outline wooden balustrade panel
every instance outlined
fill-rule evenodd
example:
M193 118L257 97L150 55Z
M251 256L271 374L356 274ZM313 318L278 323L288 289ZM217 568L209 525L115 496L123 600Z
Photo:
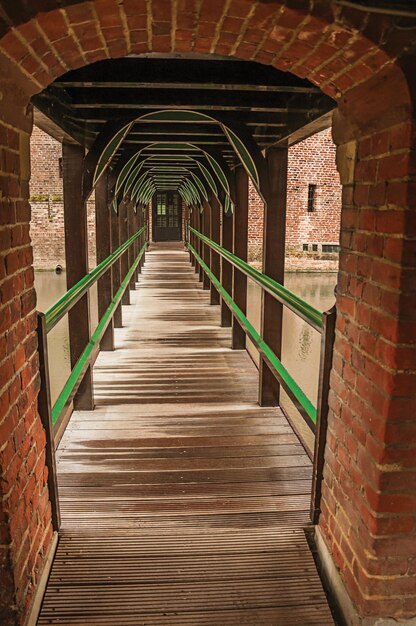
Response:
M209 305L209 292L201 290L187 254L180 244L153 244L140 278L140 288L131 294L131 304L123 314L124 328L116 330L116 351L100 353L94 370L96 410L74 413L59 448L57 458L62 521L61 537L38 624L59 624L63 626L104 626L175 625L221 626L242 625L326 626L334 623L304 532L309 522L311 463L280 409L261 407L257 405L258 373L246 351L231 351L231 329L220 327L220 307Z

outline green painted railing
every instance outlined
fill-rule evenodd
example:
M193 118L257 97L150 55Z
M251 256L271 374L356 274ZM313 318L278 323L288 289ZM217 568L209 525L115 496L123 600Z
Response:
M243 328L260 353L270 366L276 373L278 380L297 408L304 417L310 420L312 430L314 430L317 419L317 410L271 349L255 329L246 316L235 303L231 296L225 289L188 240L186 245L204 271L209 277L213 284L224 299ZM191 231L207 243L213 243L190 226ZM232 255L235 260L240 260ZM237 263L234 264L238 267Z
M142 228L125 242L90 272L84 276L81 280L72 287L53 305L45 312L46 327L48 333L79 300L87 291L120 257L130 246L134 242L146 231L147 226L143 226Z
M192 227L188 226L190 232L192 233L216 252L245 274L256 283L286 306L318 331L322 333L323 323L323 313L315 308L279 283L251 266L247 263L207 237Z
M123 280L119 288L98 324L89 342L76 363L60 394L52 408L52 422L54 426L57 423L61 414L74 394L79 382L86 370L91 360L94 350L100 341L110 321L112 316L122 297L125 290L128 286L133 274L143 255L148 245L146 241ZM144 227L128 240L114 253L93 270L90 274L86 275L77 285L85 284L87 277L96 276L92 282L88 282L88 287L103 274L95 271L101 266L112 258L114 254L119 254L112 262L117 259L127 247L144 231L146 227ZM65 300L65 296L68 296L68 291L58 303ZM73 304L70 305L65 311L66 313ZM107 270L112 263L106 265ZM51 307L47 313L55 308ZM118 253L122 248L122 252Z

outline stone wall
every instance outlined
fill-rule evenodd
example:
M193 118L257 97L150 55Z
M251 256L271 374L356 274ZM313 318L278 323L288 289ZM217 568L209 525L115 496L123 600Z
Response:
M30 226L30 235L32 240L35 269L53 269L59 264L65 267L64 219L63 206L63 183L61 171L62 147L60 143L34 125L30 143L31 163L30 200L32 211L32 220ZM96 264L95 247L95 209L94 194L88 204L89 264L92 268Z

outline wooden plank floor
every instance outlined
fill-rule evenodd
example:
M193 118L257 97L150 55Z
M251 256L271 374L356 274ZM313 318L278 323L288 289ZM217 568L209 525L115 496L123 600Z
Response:
M125 326L117 332L117 351L100 354L94 372L97 410L74 413L58 450L58 470L63 523L62 534L38 623L68 626L236 625L325 626L334 624L303 530L308 521L311 463L280 410L256 405L258 374L247 353L230 350L230 329L219 328L219 307L210 306L208 292L201 289L188 257L179 244L157 245L148 254L139 289L131 294L132 305L123 309Z

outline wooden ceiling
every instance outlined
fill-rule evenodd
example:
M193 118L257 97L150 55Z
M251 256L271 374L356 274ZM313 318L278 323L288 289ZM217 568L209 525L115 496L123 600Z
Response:
M259 152L286 140L307 124L320 119L335 107L334 101L309 82L267 66L249 62L219 58L175 58L158 55L147 55L143 57L104 61L67 73L33 99L35 106L69 135L87 148L99 143L110 129L119 129L130 123L128 131L111 159L111 169L118 170L139 150L144 158L152 157L145 167L153 172L156 165L163 168L171 166L174 159L177 166L198 170L198 161L203 162L208 152L224 170L231 170L240 163L240 158L224 130L224 126L235 129L247 138L246 145ZM176 186L173 179L169 185Z

